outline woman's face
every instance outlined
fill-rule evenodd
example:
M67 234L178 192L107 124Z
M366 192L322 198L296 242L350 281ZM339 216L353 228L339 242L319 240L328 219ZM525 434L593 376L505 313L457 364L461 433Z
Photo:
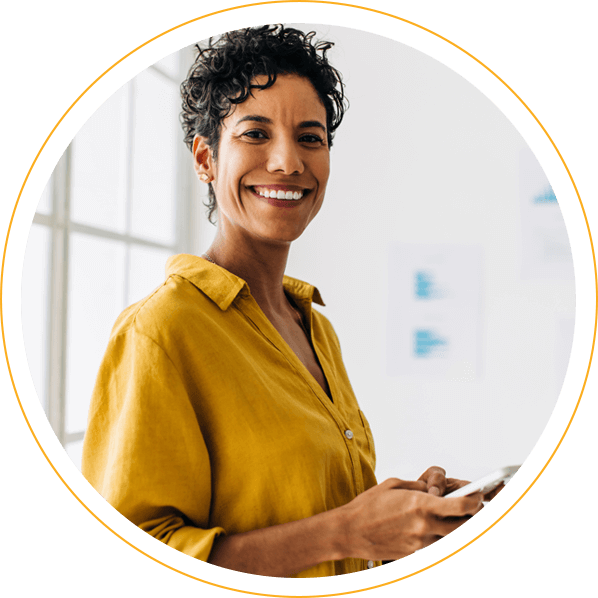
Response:
M289 243L299 237L318 212L323 202L329 173L329 148L327 144L326 111L313 86L307 79L293 75L279 75L274 85L264 90L256 90L223 121L216 163L204 143L197 137L193 146L197 172L207 172L212 178L218 206L219 227L226 233L236 233L274 242ZM265 82L265 78L257 78L258 83Z

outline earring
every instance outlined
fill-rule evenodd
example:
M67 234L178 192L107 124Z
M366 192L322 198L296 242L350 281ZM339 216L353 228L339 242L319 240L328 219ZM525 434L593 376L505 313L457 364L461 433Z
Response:
M202 173L199 177L201 181L206 183L210 182L211 179L209 177L206 173Z

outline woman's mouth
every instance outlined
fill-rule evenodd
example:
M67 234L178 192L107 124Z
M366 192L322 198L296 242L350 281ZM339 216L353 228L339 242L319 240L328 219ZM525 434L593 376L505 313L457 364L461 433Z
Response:
M256 186L250 187L254 194L266 199L270 199L288 201L297 201L303 198L306 193L310 193L308 189L293 188L282 185L271 185L267 186Z

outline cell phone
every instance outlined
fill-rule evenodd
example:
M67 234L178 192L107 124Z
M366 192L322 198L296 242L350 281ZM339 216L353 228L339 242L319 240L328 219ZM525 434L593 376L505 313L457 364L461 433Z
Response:
M506 484L519 469L520 465L504 467L498 470L460 488L448 494L444 495L445 498L450 497L460 497L479 492L486 494L498 487L502 483Z

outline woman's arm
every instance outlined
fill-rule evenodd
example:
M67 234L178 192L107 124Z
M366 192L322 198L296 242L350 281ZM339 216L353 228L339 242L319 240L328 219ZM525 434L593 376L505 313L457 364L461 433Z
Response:
M340 532L339 509L335 509L305 519L234 535L217 538L207 561L218 566L242 572L275 577L287 577L326 561L342 559L344 557Z
M446 499L426 493L426 481L410 482L391 478L361 494L344 506L301 520L217 539L208 560L212 564L243 572L276 577L287 577L323 562L351 557L369 560L396 560L430 544L454 530L482 508L482 494Z

